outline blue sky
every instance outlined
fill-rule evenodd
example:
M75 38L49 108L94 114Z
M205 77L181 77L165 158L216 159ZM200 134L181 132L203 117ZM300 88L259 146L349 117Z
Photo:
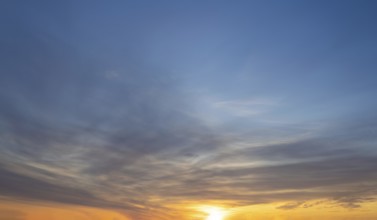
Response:
M230 201L240 205L292 200L328 199L338 202L340 206L355 207L367 197L377 195L370 187L377 185L377 178L373 172L377 167L376 132L377 54L376 1L325 1L49 1L2 1L0 7L1 26L0 75L0 178L4 180L0 193L9 197L121 208L143 213L148 211L139 209L140 205L163 210L164 201L196 199ZM41 187L21 191L20 187L29 182ZM164 198L162 204L156 204L147 199L154 196ZM257 190L270 193L266 198L252 193ZM290 179L295 174L313 173L303 178ZM306 193L314 187L321 192L315 195ZM63 197L55 192L67 191L68 197ZM295 190L294 194L284 194L283 190ZM360 190L360 183L368 183L365 189ZM234 188L234 194L223 189ZM84 200L81 195L90 195Z

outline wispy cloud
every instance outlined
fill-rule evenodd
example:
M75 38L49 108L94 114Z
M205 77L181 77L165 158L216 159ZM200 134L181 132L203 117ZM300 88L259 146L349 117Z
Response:
M267 112L272 108L277 106L280 103L271 99L255 98L251 99L239 99L235 100L219 101L213 102L213 105L215 109L223 111L235 116L245 117L258 115Z
M111 22L96 16L91 10L76 14L67 9L62 13L56 8L46 14L37 15L23 7L27 12L21 19L5 13L6 20L11 18L11 25L4 27L5 41L1 40L0 95L0 196L9 200L38 201L107 208L121 210L139 219L151 219L151 215L164 219L181 219L172 204L209 201L238 206L279 202L278 209L291 209L315 206L317 201L347 208L357 208L377 198L377 141L374 96L365 96L364 104L369 106L368 110L350 107L352 114L326 115L328 107L338 112L341 107L333 108L331 100L348 97L337 90L301 95L284 110L282 123L269 123L279 119L280 114L272 114L287 104L278 98L283 89L289 97L307 92L306 84L297 82L297 74L283 79L284 83L264 79L269 73L260 77L258 82L273 81L279 89L271 93L255 85L255 93L246 86L238 91L237 77L220 74L212 77L223 81L202 96L190 94L178 79L176 69L150 55L143 36L153 35L144 33L145 19L128 29L111 24L132 20L122 17L136 12L126 13L122 10L105 15ZM234 80L233 92L227 96L215 93L228 80ZM4 216L13 215L14 220L23 219L23 214L4 209ZM195 78L191 83L209 79L208 75ZM159 29L153 17L150 29ZM108 30L99 32L93 22ZM342 95L326 99L333 91ZM81 22L69 22L69 15ZM212 117L221 123L207 123ZM167 51L159 51L159 57ZM354 87L362 88L362 82Z

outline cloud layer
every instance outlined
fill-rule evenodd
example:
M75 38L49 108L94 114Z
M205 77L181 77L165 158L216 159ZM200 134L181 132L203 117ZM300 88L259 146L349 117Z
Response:
M377 194L377 128L376 105L369 87L349 99L349 106L353 105L355 99L363 103L360 108L344 109L344 87L329 91L341 93L332 97L314 92L293 97L292 93L306 93L307 89L297 85L306 80L290 75L286 91L274 83L267 85L276 88L268 92L260 88L252 94L248 87L229 86L229 95L207 91L214 87L210 76L180 75L174 65L160 65L159 59L148 56L144 47L150 40L141 37L150 35L126 22L122 23L130 32L120 30L110 25L120 21L113 15L103 15L104 23L98 23L107 32L102 35L87 22L95 13L81 10L79 6L65 6L63 14L54 14L58 7L44 4L45 8L20 6L16 4L8 4L9 10L20 9L19 16L4 12L2 16L10 21L3 29L0 72L0 195L11 200L53 202L123 210L138 219L147 218L151 213L162 218L172 211L169 205L185 202L199 202L216 201L237 206L282 202L288 203L277 208L282 209L315 206L309 201L318 200L347 208L357 208L365 202L373 201ZM23 214L5 210L4 219L22 219ZM217 86L228 85L227 74L219 73ZM193 86L185 81L192 83L202 80L208 82L208 90ZM81 40L93 32L97 33L89 41ZM335 108L330 102L336 99L341 99ZM217 95L215 104L206 101ZM275 95L274 102L263 98ZM374 78L366 72L367 82ZM315 112L319 110L330 112L326 114ZM265 82L264 76L255 80ZM249 77L236 75L246 81Z

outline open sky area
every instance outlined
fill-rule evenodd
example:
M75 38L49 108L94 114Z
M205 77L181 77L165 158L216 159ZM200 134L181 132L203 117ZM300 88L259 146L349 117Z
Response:
M107 1L71 0L0 0L0 220L303 220L377 220L377 0L111 0Z

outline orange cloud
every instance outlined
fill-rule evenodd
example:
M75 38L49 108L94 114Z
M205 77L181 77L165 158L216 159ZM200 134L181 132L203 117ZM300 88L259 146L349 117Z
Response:
M58 204L36 203L29 203L7 202L2 202L0 205L0 219L6 218L8 220L65 220L69 219L74 220L130 220L132 219L116 211L112 210L108 210L96 208L92 208L79 206L70 206Z

